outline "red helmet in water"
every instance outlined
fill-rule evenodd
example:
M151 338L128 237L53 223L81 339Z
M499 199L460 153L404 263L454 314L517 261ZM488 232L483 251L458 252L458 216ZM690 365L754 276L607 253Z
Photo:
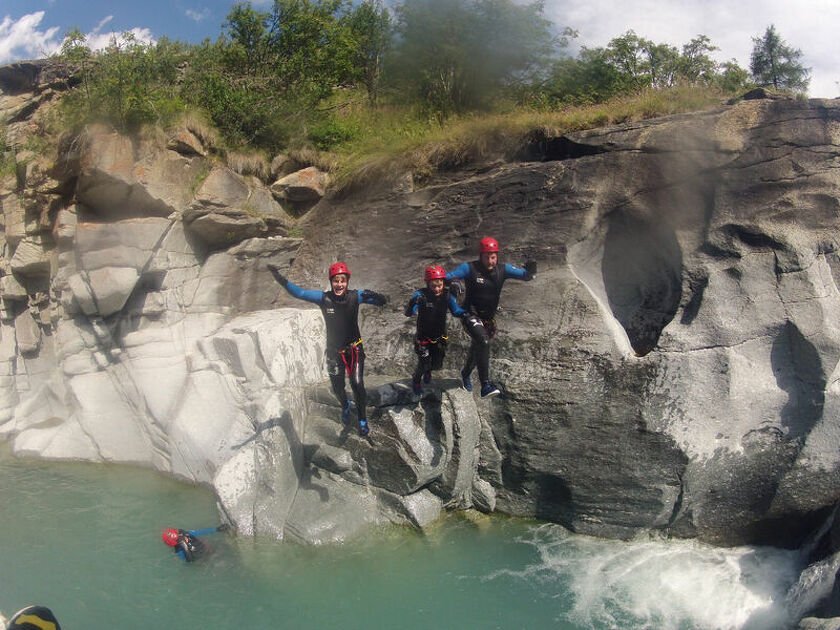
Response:
M336 275L343 274L347 275L348 281L351 275L350 271L346 264L342 262L338 262L330 266L329 271L329 278L332 279Z
M479 247L479 253L481 254L485 253L498 252L500 251L498 242L491 237L485 237L480 240Z
M178 529L168 528L162 534L162 538L165 543L170 546L174 546L178 544L179 534Z
M434 279L445 279L446 274L444 269L437 265L433 265L426 268L424 275L424 280L427 282Z

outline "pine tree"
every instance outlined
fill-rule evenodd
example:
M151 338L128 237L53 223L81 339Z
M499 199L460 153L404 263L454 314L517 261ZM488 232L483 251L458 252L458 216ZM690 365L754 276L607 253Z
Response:
M773 24L766 29L763 37L752 38L754 45L751 56L750 69L754 82L760 86L772 86L778 89L788 89L801 92L806 92L810 81L810 68L806 68L801 62L802 54L801 50L788 46L775 29Z

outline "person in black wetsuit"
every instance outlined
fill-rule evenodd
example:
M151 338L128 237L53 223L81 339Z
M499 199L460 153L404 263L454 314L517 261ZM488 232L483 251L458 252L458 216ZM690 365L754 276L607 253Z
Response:
M417 330L415 340L415 351L418 356L418 363L412 378L412 387L414 394L422 393L421 381L429 383L431 379L431 371L441 369L445 354L447 341L447 309L455 316L460 318L468 313L460 307L444 282L446 272L441 266L433 265L425 269L424 278L428 287L416 291L405 308L405 316L417 315Z
M477 365L481 385L481 397L497 396L501 391L489 379L489 345L496 332L496 328L494 319L505 279L511 278L529 281L536 276L536 261L527 262L524 269L509 264L499 265L499 248L498 242L494 238L486 237L479 242L479 260L462 264L453 271L446 274L446 281L458 279L464 280L466 287L466 294L463 305L469 313L461 320L472 341L461 376L464 389L472 391L471 373Z
M212 548L197 537L216 532L228 531L229 527L225 523L217 527L208 528L197 530L188 530L169 528L162 533L162 539L169 546L173 548L173 552L187 562L192 562L205 555L212 552Z
M348 290L350 271L346 264L339 262L329 268L330 291L320 291L303 289L292 283L272 264L266 265L274 277L293 297L319 305L325 321L327 334L326 353L327 368L333 391L342 408L341 419L346 426L350 420L350 402L345 391L345 371L349 378L356 404L359 436L369 435L369 427L366 417L366 394L363 378L365 356L358 323L359 304L385 305L388 300L386 296L370 290Z

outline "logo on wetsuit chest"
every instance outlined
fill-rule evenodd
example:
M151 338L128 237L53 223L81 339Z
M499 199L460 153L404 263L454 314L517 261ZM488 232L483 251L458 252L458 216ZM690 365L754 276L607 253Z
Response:
M485 278L481 277L477 277L475 280L477 284L485 284L486 282Z
M335 314L335 308L333 307L326 307L325 310L326 313L331 315Z

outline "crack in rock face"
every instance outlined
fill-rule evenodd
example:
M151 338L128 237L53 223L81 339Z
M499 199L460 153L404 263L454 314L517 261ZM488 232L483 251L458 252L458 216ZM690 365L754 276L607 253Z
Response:
M662 331L674 317L679 306L681 297L682 253L673 230L664 225L658 225L625 213L614 213L608 218L609 224L604 243L602 267L602 275L610 309L626 332L634 352L639 356L647 355L656 345Z

